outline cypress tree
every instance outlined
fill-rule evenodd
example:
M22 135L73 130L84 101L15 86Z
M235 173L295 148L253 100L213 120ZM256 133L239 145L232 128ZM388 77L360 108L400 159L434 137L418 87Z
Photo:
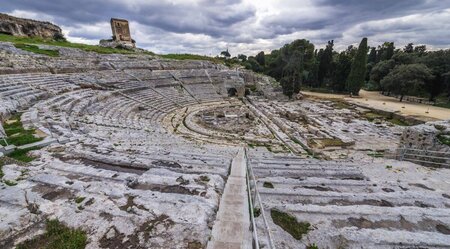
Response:
M367 60L367 49L368 51L367 42L367 38L363 38L358 48L357 53L352 63L351 70L349 75L347 79L347 83L349 92L353 95L357 95L363 84L365 79L366 68Z

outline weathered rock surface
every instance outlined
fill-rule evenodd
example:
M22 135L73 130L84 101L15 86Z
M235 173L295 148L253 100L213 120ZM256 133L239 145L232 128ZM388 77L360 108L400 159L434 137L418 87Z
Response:
M60 142L32 152L37 158L30 164L21 164L4 160L3 172L0 187L0 248L12 248L19 242L43 232L45 218L56 218L68 226L82 229L88 233L88 248L206 248L226 184L232 191L239 187L240 203L247 202L246 190L242 184L236 185L228 178L232 159L238 151L235 142L245 143L244 139L234 139L233 143L220 143L233 137L240 138L239 131L232 127L240 124L238 115L223 107L237 101L228 99L229 88L254 82L264 90L273 86L262 78L249 76L245 80L240 72L206 61L174 61L143 54L98 54L77 49L46 46L41 47L59 50L59 58L39 55L17 49L12 43L0 43L0 115L6 116L20 111L23 124ZM329 101L306 100L286 102L250 97L239 103L243 112L251 111L248 116L249 134L264 135L298 153L304 153L301 158L292 154L269 152L270 147L257 147L246 153L262 199L257 208L264 207L269 229L260 215L256 220L261 249L266 244L269 232L277 248L303 248L314 243L320 248L418 248L444 248L450 243L448 233L450 225L448 169L431 169L410 163L369 157L367 152L397 146L402 128L383 121L373 122L363 119L356 108ZM273 208L290 213L299 221L309 222L313 230L298 241L273 222L268 211ZM215 109L228 112L230 120L217 119L220 125L190 124L189 115L205 107L206 115ZM308 144L310 140L322 142L328 156L348 156L339 161L323 161L310 158L300 143ZM447 132L448 128L439 125L432 128ZM228 216L233 217L234 210L225 209ZM363 154L361 158L355 157L356 152Z
M61 28L51 23L38 21L27 19L19 18L0 13L0 33L2 33L17 36L21 36L49 38L51 39L56 38L62 38L63 36Z
M450 141L450 120L445 121L427 122L427 123L410 127L409 127L403 131L398 149L398 154L406 160L410 160L427 166L444 167L450 167L450 159L445 160L441 158L450 158L450 146L442 141Z

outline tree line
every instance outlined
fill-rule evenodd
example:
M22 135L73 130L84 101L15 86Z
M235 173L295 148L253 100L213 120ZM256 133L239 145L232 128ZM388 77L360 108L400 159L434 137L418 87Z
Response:
M303 88L311 88L340 93L348 93L356 96L361 88L378 91L388 94L399 95L400 101L407 95L425 97L432 101L439 97L445 97L450 103L450 50L428 51L425 45L415 46L411 42L403 48L396 48L393 42L386 42L376 47L368 47L367 38L363 38L357 48L351 45L346 50L338 52L334 50L334 40L329 41L324 48L317 49L310 41L303 39L296 40L268 54L261 52L254 56L239 55L235 57L248 69L271 76L278 80L281 84L284 94L290 97L296 94Z

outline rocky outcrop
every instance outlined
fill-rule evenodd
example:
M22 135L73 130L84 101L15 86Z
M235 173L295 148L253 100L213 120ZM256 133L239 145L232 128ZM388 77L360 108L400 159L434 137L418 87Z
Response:
M430 122L423 124L409 127L405 129L401 137L399 148L402 153L403 159L415 162L425 166L444 167L450 167L450 145L448 145L448 141L450 141L450 120L445 121Z
M442 143L439 138L444 137L450 135L450 120L444 121L430 122L423 124L409 127L405 129L401 137L401 142L400 146L403 147L418 149L438 151L444 150L450 152L450 146Z
M63 36L61 28L55 25L48 22L44 22L27 19L19 18L0 13L0 33L8 34L10 35L17 36L40 37L48 39L59 39L63 38Z

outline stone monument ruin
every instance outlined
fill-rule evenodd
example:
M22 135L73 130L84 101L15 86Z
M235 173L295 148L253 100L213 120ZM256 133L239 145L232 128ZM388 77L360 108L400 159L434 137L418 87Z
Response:
M135 41L131 38L131 34L129 26L129 22L125 19L111 18L110 22L112 31L112 39L108 40L101 40L100 43L101 46L110 47L114 47L123 46L128 47L135 48Z

